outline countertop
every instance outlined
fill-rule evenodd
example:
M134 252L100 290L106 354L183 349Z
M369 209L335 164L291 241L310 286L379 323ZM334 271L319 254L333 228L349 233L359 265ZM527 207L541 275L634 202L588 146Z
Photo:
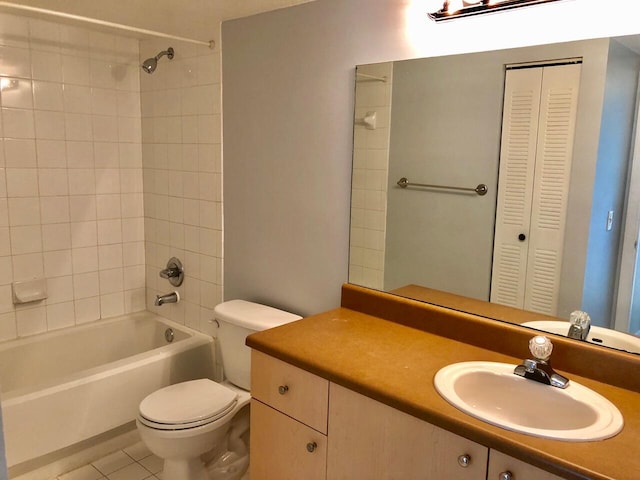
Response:
M569 442L544 439L509 431L483 422L465 414L449 404L436 391L433 384L434 374L441 368L455 362L481 360L519 364L522 359L506 355L346 308L341 307L288 324L249 336L246 343L251 347L438 426L568 479L603 479L640 480L640 393L558 370L569 378L590 388L607 398L619 408L626 422L623 429L616 437L596 442Z

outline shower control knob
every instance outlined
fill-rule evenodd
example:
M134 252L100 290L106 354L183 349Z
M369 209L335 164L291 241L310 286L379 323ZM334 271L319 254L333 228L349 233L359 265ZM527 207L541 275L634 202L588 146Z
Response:
M316 449L317 447L317 443L315 442L309 442L308 444L307 442L306 448L309 453L313 453Z
M458 462L461 467L466 468L470 465L471 461L471 459L470 455L466 454L458 456Z
M290 388L286 385L281 385L278 387L278 391L280 395L283 395L287 393L289 389Z
M504 471L506 472L501 472L498 477L498 480L514 480L514 478L513 474L509 471Z

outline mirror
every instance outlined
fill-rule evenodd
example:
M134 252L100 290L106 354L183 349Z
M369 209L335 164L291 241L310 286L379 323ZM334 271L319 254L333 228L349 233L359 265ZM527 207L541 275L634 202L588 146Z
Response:
M594 325L629 332L640 331L640 301L634 304L624 290L632 291L637 231L637 205L629 176L633 159L640 63L640 37L624 37L613 39L598 39L487 52L363 65L356 67L356 87L349 282L502 320L521 322L554 319L567 321L573 310L587 310ZM570 137L566 142L565 184L550 194L562 197L557 216L560 234L552 268L548 263L529 263L528 274L518 269L525 297L533 298L532 303L504 302L497 297L499 272L510 259L494 247L503 243L495 234L510 206L500 189L516 188L505 180L506 158L513 144L503 135L518 129L517 104L507 104L511 71L540 71L539 78L565 78L565 63L578 69ZM533 143L533 153L553 150L556 139L542 124L555 128L554 105L541 112L535 131L544 133L547 143ZM530 224L526 230L516 232L531 253L523 257L536 256L547 247L534 247L535 232ZM545 210L536 193L550 188L535 186L525 195L534 210ZM543 178L547 171L533 168L526 178ZM542 86L540 106L549 94ZM486 194L475 193L479 185L486 185ZM536 298L543 304L551 297L550 303L537 309Z

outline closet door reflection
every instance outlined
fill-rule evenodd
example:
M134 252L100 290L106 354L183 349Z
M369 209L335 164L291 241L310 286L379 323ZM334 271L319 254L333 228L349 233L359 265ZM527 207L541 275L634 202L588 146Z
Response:
M491 291L491 302L552 315L557 313L558 297L565 231L565 224L581 67L581 63L511 69L506 71L504 110L503 117Z

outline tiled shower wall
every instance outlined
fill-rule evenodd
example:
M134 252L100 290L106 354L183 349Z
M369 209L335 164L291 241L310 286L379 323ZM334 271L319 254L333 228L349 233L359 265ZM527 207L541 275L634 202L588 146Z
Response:
M144 283L144 246L143 195L138 40L41 20L3 14L0 18L0 104L2 108L0 129L0 272L0 341L32 334L145 308ZM45 301L13 306L11 282L46 277L48 297Z
M393 62L370 65L358 66L356 82L356 98L354 140L354 161L353 165L349 277L350 282L376 289L384 289L384 274L388 176ZM367 128L361 121L370 113L376 113L376 124L374 129Z
M222 301L222 207L220 53L218 49L173 41L155 40L140 42L141 60L173 47L176 55L170 61L166 56L159 60L157 69L151 76L141 72L142 127L144 183L147 308L165 317L199 330L212 333L213 307ZM171 257L178 257L185 267L185 282L177 289L157 275ZM177 290L182 298L179 303L154 307L155 295L168 293ZM212 35L219 39L219 32Z

